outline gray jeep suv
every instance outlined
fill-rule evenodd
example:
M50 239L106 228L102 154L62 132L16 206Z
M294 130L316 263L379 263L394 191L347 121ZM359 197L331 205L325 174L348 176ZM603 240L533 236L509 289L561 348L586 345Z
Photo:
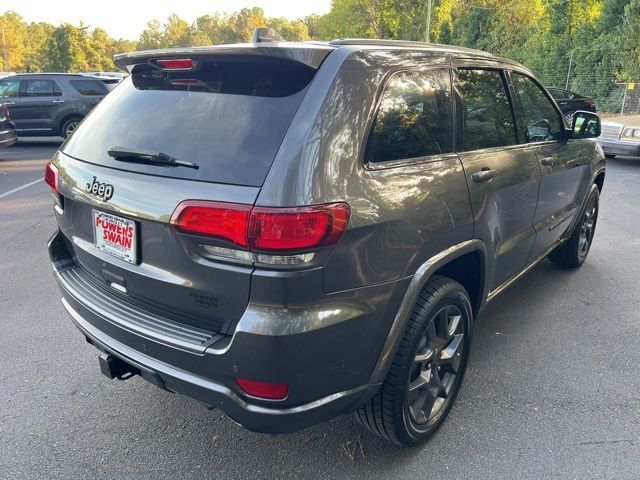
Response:
M599 135L600 121L593 112L577 112L569 129L557 105L529 70L516 63L478 51L423 43L364 40L341 40L325 43L263 43L138 52L116 56L116 63L132 74L97 106L49 163L44 175L54 197L58 229L48 244L64 307L88 342L98 348L101 370L111 379L139 375L160 387L189 396L221 410L238 423L258 432L289 432L352 411L367 428L393 442L409 446L424 441L440 426L455 400L468 360L474 319L490 300L546 256L562 267L577 267L585 260L593 238L605 168L603 150L589 138Z
M109 91L100 78L78 74L37 73L13 75L0 80L0 103L4 103L9 108L18 136L61 136L66 138L73 132L80 122Z

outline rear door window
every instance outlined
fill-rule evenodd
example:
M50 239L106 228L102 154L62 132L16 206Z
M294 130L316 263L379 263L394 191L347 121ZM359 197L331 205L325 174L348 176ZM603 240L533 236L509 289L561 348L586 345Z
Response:
M70 80L70 83L75 90L81 94L86 96L105 95L108 93L108 90L100 80Z
M155 175L258 187L262 184L310 82L316 70L296 61L246 55L237 57L227 56L198 60L195 70L167 72L144 63L133 68L132 74L100 102L62 148L65 154L84 161L119 169ZM196 163L199 169L162 166L120 161L111 158L107 153L111 147L131 148L166 154L179 160Z
M404 72L394 75L386 85L366 146L364 160L368 163L376 163L417 158L453 152L453 131L452 98L449 69L442 69L425 72Z
M46 79L31 79L26 81L25 96L29 97L52 96L62 96L62 91L58 84L54 80Z
M497 70L479 69L459 69L457 90L459 94L459 100L457 136L457 150L461 152L487 148L513 145L517 143L514 121L505 83L501 72Z

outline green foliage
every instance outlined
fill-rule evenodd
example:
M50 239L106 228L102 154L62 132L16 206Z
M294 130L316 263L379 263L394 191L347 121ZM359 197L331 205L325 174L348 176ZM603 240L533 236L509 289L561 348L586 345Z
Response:
M46 23L28 23L17 13L8 11L0 16L0 71L34 72L43 71L111 71L117 68L112 60L115 54L129 51L176 47L199 46L250 41L255 28L269 26L277 29L286 40L304 41L311 39L306 20L289 21L285 18L266 18L261 8L246 8L229 15L215 13L200 16L191 24L173 13L163 23L155 19L148 22L137 41L113 38L102 28L90 29L82 24L76 26L66 23L56 26Z
M595 98L603 109L617 109L619 104L617 81L640 81L640 0L433 0L430 34L432 41L480 49L519 61L529 67L548 85L563 87L568 83L568 87ZM426 0L334 0L329 14L308 18L307 24L313 38L327 39L341 37L370 37L424 40L426 25Z
M640 0L432 0L430 39L437 42L477 48L517 60L528 66L547 84L564 87L568 79L569 88L594 97L603 108L614 108L617 81L640 81ZM353 37L424 40L426 36L426 19L429 0L333 0L330 11L324 15L312 15L294 22L284 18L267 18L261 8L244 8L229 15L214 13L202 15L191 24L173 13L164 21L150 20L137 41L115 40L103 30L65 24L55 26L45 23L28 23L17 13L8 11L0 16L0 27L4 32L4 42L0 31L0 70L27 71L56 70L60 71L111 70L115 68L112 59L114 54L134 50L244 42L250 41L254 28L266 26L274 27L287 40L329 39Z

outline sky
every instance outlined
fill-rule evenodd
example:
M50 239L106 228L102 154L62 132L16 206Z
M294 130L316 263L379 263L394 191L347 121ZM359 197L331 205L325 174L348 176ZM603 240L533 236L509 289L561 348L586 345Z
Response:
M212 12L230 13L244 8L257 6L263 8L267 17L285 17L291 19L297 19L313 13L322 14L329 12L331 0L120 0L21 0L12 2L9 9L21 14L27 22L42 21L57 25L63 21L77 25L81 21L93 28L99 27L105 29L112 37L136 40L150 19L157 19L163 22L172 12L191 23L199 16ZM0 13L5 9L0 5Z

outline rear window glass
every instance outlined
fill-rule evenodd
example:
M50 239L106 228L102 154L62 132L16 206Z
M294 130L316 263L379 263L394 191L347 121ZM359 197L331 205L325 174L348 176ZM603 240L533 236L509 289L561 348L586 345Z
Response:
M448 70L436 70L429 72L411 72L397 74L390 79L383 94L365 150L365 161L375 163L416 158L453 152L453 125L451 85Z
M134 67L132 74L100 103L62 147L65 154L81 160L124 170L171 177L252 186L262 185L283 138L314 74L314 69L293 61L244 56L244 59L232 59L199 61L195 71L167 72L152 67L147 64ZM117 161L106 154L111 147L135 148L169 155L179 160L198 164L198 169Z
M104 95L108 92L106 88L100 80L71 80L70 83L73 87L76 90L83 95Z

